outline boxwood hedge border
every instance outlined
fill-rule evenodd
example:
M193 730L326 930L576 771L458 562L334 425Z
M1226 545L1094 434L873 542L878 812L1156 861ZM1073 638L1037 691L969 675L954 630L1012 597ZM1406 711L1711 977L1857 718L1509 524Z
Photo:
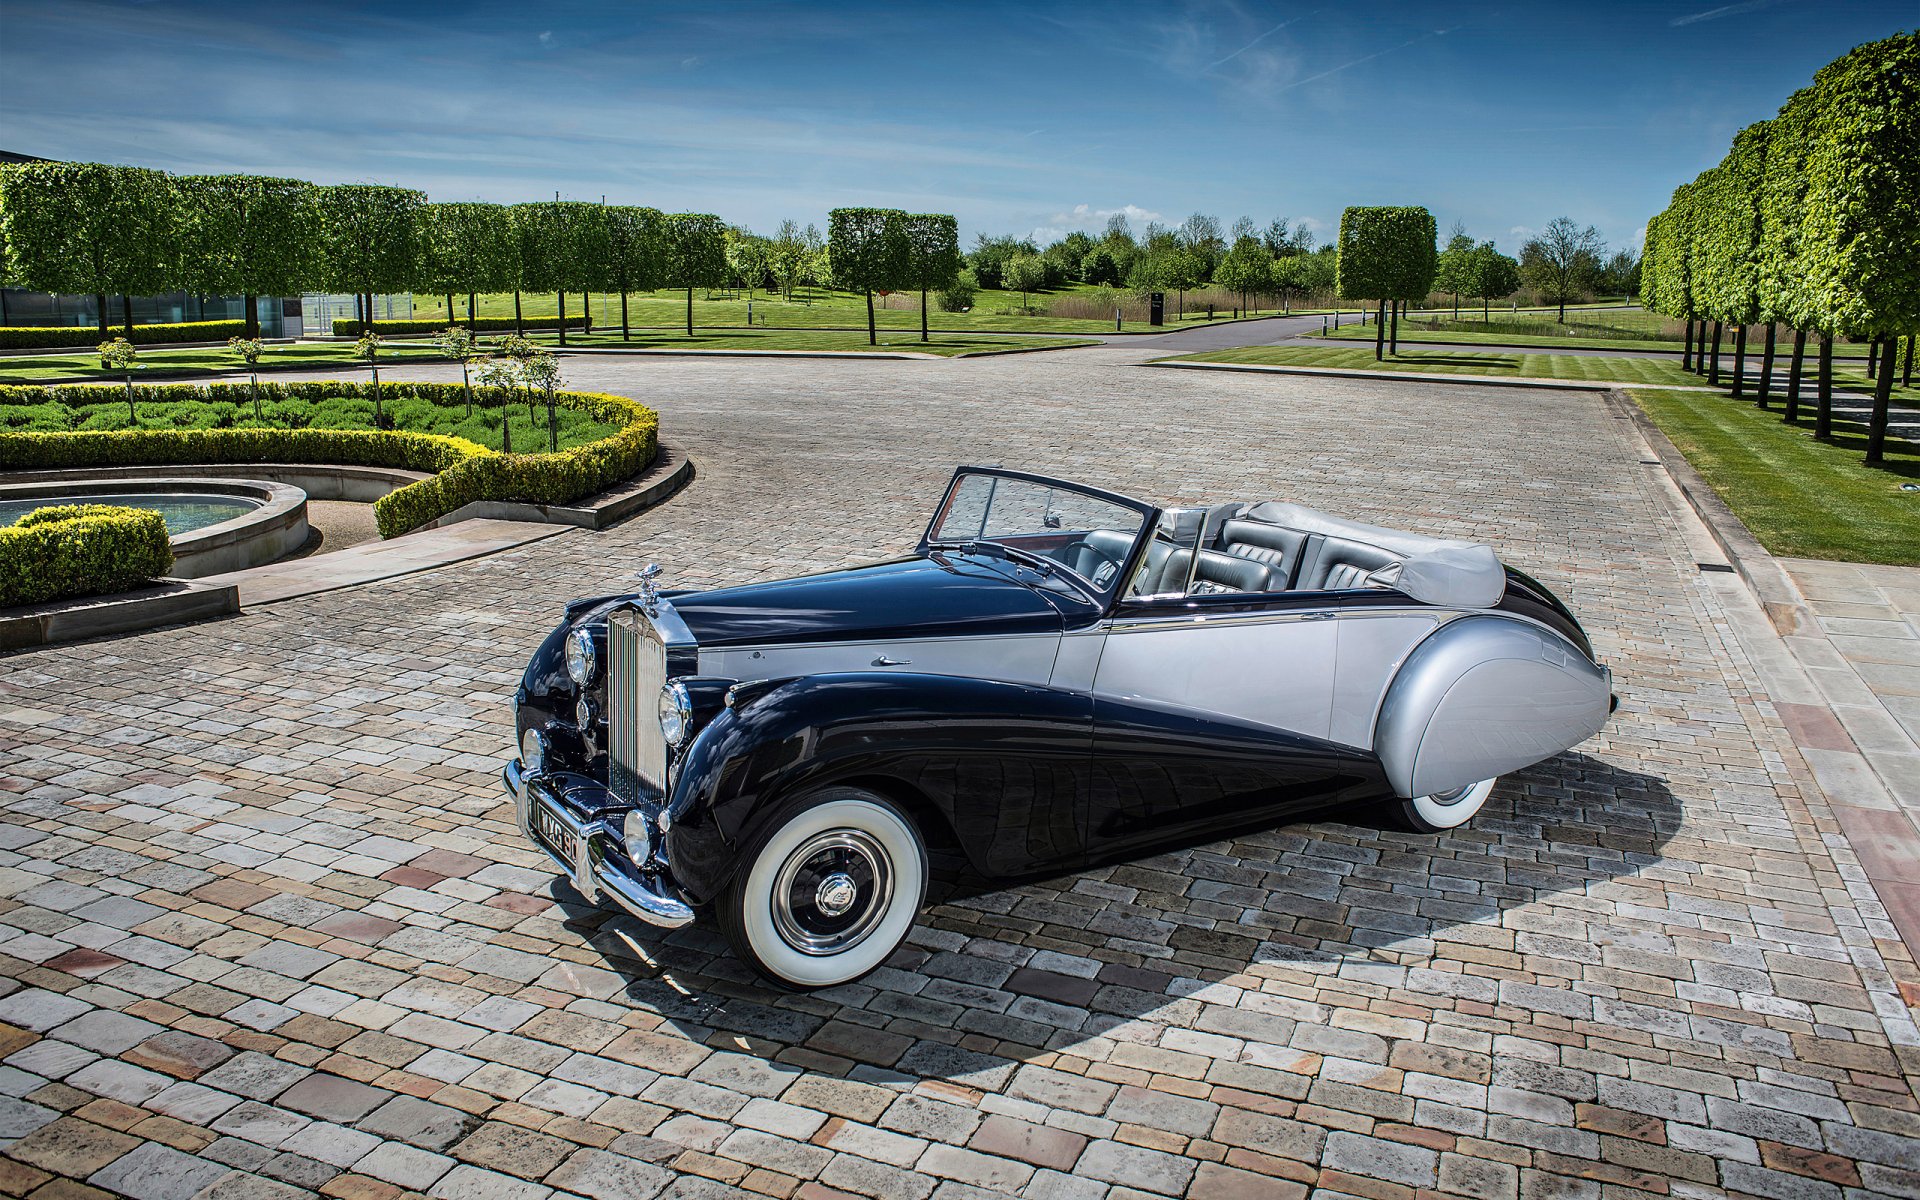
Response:
M403 431L243 428L0 433L0 470L201 463L295 462L393 467L431 473L431 477L391 492L373 505L380 536L396 537L477 501L512 501L559 506L590 496L640 472L653 462L658 450L658 416L654 409L624 397L598 392L558 391L555 403L620 428L608 437L556 453L503 454L463 438ZM252 394L248 384L190 384L137 384L132 390L135 403L226 402L251 408ZM127 390L119 385L64 385L57 388L0 384L0 404L34 404L57 400L75 404L126 403ZM372 399L373 384L357 381L259 383L262 401L302 400L314 403L336 397ZM448 405L465 403L465 389L458 383L389 383L382 386L383 396L410 395ZM475 388L475 398L497 407L508 399L499 389Z
M136 325L129 331L125 325L110 325L107 338L126 337L136 345L154 345L224 341L233 336L245 336L245 322L237 319L194 322ZM95 326L0 326L0 349L18 349L91 347L102 341Z

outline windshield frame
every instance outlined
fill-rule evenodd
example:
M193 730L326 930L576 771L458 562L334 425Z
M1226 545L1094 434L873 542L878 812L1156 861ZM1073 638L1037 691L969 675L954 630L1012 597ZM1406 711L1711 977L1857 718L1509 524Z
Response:
M1001 543L997 537L935 540L934 534L954 502L959 485L966 477L982 475L1025 482L1079 494L1139 513L1141 522L1112 585L1103 587L1080 575L1064 563L1052 564L1058 575L1075 583L1094 597L1110 601L1132 576L1145 539L1151 537L1160 513L1159 507L1136 498L1090 485L1041 474L985 465L962 465L956 468L916 547L916 554L924 556L936 547L969 544L977 541Z

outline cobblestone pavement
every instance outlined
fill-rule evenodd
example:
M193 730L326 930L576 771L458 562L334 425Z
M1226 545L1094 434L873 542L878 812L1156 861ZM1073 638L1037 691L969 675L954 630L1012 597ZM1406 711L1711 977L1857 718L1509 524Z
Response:
M595 1197L1141 1198L1920 1195L1916 1030L1899 986L1920 980L1688 551L1675 512L1599 395L1138 369L1144 349L1114 348L970 362L568 362L571 380L656 402L701 476L673 501L604 534L575 533L438 571L265 607L224 622L0 659L0 1192L69 1199L95 1187L148 1200L294 1196ZM1440 534L1483 538L1568 598L1615 669L1623 706L1599 738L1502 783L1475 826L1444 836L1412 836L1331 818L934 909L895 961L862 984L797 998L759 989L700 925L667 936L579 904L515 830L495 779L517 672L565 598L608 589L649 558L678 586L738 582L880 557L911 544L950 468L967 459L1057 471L1169 501L1280 496Z

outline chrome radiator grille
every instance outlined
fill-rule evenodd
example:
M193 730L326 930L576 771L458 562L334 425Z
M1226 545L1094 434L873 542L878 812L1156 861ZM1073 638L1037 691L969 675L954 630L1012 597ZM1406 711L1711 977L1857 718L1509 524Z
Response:
M658 698L667 678L666 650L660 634L645 614L638 609L619 609L609 617L608 714L610 774L609 789L622 800L640 800L643 791L658 792L664 788L666 769L666 747L657 716Z

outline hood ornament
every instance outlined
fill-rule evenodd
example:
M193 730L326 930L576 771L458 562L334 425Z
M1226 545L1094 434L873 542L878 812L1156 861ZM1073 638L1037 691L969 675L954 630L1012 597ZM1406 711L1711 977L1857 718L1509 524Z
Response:
M662 569L656 561L648 564L633 577L639 582L639 605L651 616L657 616L660 599L655 581L661 573Z

